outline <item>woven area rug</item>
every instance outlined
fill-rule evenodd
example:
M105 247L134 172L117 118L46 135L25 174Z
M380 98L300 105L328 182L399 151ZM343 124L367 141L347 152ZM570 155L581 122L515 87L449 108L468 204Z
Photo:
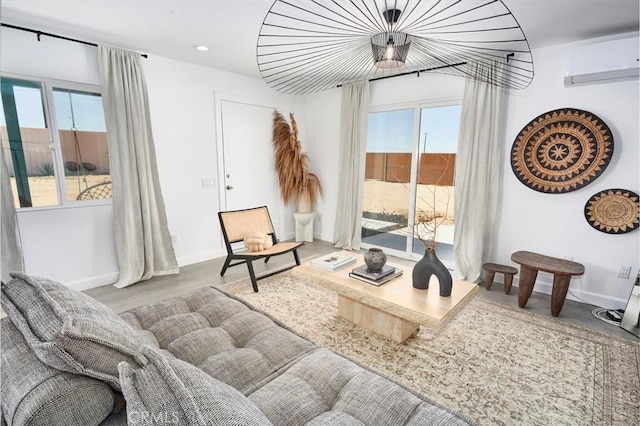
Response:
M639 425L640 419L640 344L606 336L568 325L559 321L476 299L463 309L444 330L437 332L421 327L419 331L402 344L397 344L337 317L337 294L317 285L311 280L284 273L259 282L260 293L254 293L248 280L225 284L219 287L278 319L287 326L321 346L331 348L421 392L437 402L472 419L479 424L504 425Z

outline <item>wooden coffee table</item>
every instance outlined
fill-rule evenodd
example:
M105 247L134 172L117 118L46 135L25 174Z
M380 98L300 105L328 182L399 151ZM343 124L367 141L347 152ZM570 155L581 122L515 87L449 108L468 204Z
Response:
M293 269L293 275L313 277L322 286L336 292L338 296L338 315L343 318L398 343L402 342L415 332L420 325L440 330L478 293L478 285L454 279L451 297L440 297L437 278L432 277L429 290L420 290L412 287L412 266L398 267L404 270L403 275L380 286L372 285L347 276L352 269L364 263L362 256L351 252L345 252L346 255L356 256L356 262L334 272L328 272L315 268L309 262Z

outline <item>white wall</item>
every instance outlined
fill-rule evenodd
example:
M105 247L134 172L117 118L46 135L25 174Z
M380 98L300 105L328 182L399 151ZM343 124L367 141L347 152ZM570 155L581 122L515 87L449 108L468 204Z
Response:
M607 188L624 188L638 193L640 188L639 161L639 81L611 83L565 88L563 82L567 52L572 45L566 44L534 50L535 77L531 86L524 90L511 92L509 96L504 157L501 167L503 175L501 182L501 206L498 213L492 260L509 265L511 253L520 250L528 250L562 258L570 258L585 265L585 275L572 279L568 297L604 307L624 308L638 270L640 258L640 231L619 235L606 234L593 229L587 222L583 213L586 202L594 194ZM615 147L611 162L601 176L585 187L566 194L545 194L529 189L518 180L511 169L509 155L513 143L518 134L527 123L544 112L565 107L582 109L593 113L606 122L613 134ZM549 293L553 275L540 273L535 291ZM618 268L622 264L634 267L630 279L617 278Z
M323 196L318 202L316 209L318 214L314 224L314 237L326 241L333 241L333 234L338 192L338 162L339 152L341 92L338 88L328 91L296 98L295 108L296 112L296 120L299 126L299 138L304 152L309 156L309 171L317 175L322 185L323 191Z
M217 218L219 203L218 188L202 188L201 177L218 177L214 99L215 91L271 103L287 112L291 109L290 98L279 94L266 86L263 81L151 55L143 63L146 77L160 179L171 234L177 237L175 249L179 264L184 265L223 255L221 235ZM76 208L23 209L18 211L26 272L60 281L74 288L84 289L116 282L118 270L112 234L112 205ZM64 80L99 85L97 51L95 47L44 37L38 42L34 34L2 28L1 43L0 71L28 76ZM283 238L293 237L293 219L285 224Z
M229 94L272 104L287 113L291 108L288 98L270 89L262 80L250 78L157 56L150 56L144 63L161 185L165 202L170 232L178 238L174 246L180 266L225 255L217 214L220 209L218 188L202 188L201 177L218 178L218 163L214 93ZM290 221L285 220L284 234L278 235L282 239L293 236L293 217L289 214ZM251 141L247 141L246 153L251 154ZM241 126L251 125L246 123L225 123Z
M18 212L18 217L25 264L25 272L33 275L47 277L66 284L75 289L82 290L115 282L118 277L117 263L113 238L112 213L112 205L82 207L38 209L23 209Z
M1 27L0 32L0 46L2 47L0 57L0 71L14 73L26 76L43 77L74 82L96 85L100 85L97 57L97 48L90 46L66 41L49 37L42 37L39 43L35 34Z

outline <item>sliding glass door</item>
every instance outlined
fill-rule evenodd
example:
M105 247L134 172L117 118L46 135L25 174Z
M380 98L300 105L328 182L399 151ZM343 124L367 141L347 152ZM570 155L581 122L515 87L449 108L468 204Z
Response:
M368 119L367 146L363 200L362 243L402 252L407 251L407 231L409 212L409 197L414 147L414 123L417 122L414 108L369 113Z
M377 111L369 113L363 206L362 241L365 247L377 246L392 254L412 258L421 257L424 252L424 245L421 241L435 239L438 255L444 260L453 262L453 233L455 225L454 198L454 172L461 105L454 103L432 106L424 105L400 109Z
M441 259L453 261L453 239L455 222L454 201L454 172L458 139L459 121L461 109L460 105L429 107L421 108L417 171L416 196L414 209L415 215L414 237L412 243L412 252L422 256L424 252L424 245L417 237L424 239L435 238L436 250Z

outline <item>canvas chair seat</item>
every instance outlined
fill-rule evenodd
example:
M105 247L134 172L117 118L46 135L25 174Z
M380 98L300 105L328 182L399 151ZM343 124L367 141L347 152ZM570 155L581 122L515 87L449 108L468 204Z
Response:
M255 252L247 252L241 254L247 257L258 257L271 256L280 254L288 252L301 246L303 244L296 242L281 242L267 249L261 251Z
M292 269L295 265L279 269L257 277L252 262L256 260L264 258L266 264L271 257L292 252L296 265L300 265L297 249L305 243L301 242L278 242L267 207L263 206L255 208L241 210L218 212L219 219L227 251L227 256L220 273L223 277L229 267L246 263L254 291L258 292L257 281L284 271ZM245 236L262 232L272 239L274 245L266 250L252 252L247 250L234 250L232 244L243 241ZM239 261L235 263L230 263L235 260Z

